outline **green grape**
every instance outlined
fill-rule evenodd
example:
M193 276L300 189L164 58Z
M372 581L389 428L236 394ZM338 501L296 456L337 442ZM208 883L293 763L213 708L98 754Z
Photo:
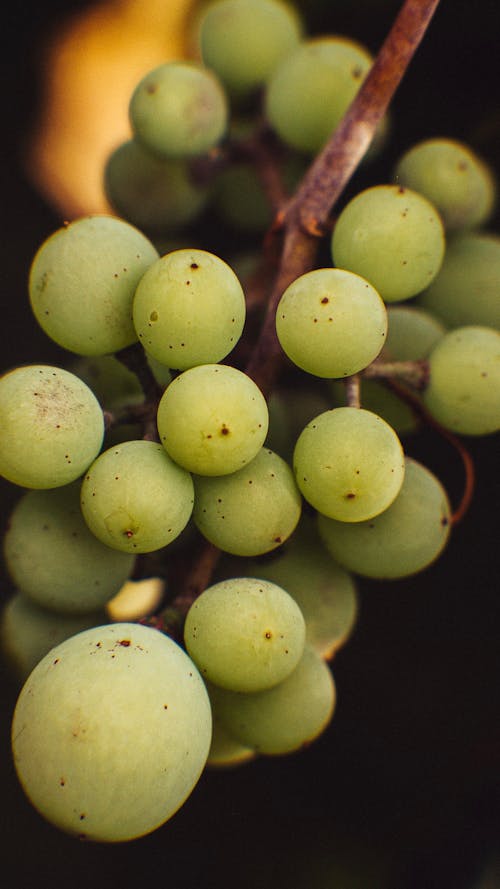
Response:
M30 491L21 498L12 513L4 540L4 552L7 568L17 588L42 607L64 613L87 613L101 608L118 592L133 570L134 556L111 549L95 538L85 523L80 510L80 483L76 482L68 486L48 491Z
M17 592L7 602L3 610L0 621L0 645L7 661L18 677L24 681L37 664L52 648L71 636L95 626L102 625L106 620L105 614L101 611L83 615L63 614L42 608L22 593Z
M492 214L495 201L496 184L492 172L483 160L476 155L468 146L456 140L435 138L420 142L408 150L400 159L395 168L394 179L397 184L410 188L426 197L437 209L447 230L453 230L476 227L485 223Z
M198 528L207 539L223 551L242 556L255 556L276 548L292 534L300 518L302 501L290 467L282 458L268 449L262 448L254 459L240 470L225 476L195 478L195 502L193 517Z
M214 716L213 723L212 741L207 761L207 766L218 767L232 767L246 763L256 758L256 753L252 749L247 747L231 737L231 736L219 720Z
M30 365L17 368L0 377L0 474L13 483L28 488L52 488L68 484L81 476L100 451L104 433L104 419L98 401L85 383L72 373L56 367L41 365Z
M228 90L237 95L244 95L259 87L267 81L279 62L291 52L299 42L302 28L300 20L295 9L287 4L276 0L221 0L211 5L201 20L200 33L200 46L204 63L215 71Z
M263 444L267 434L268 424L268 412L266 402L260 390L248 376L231 366L209 364L192 368L176 377L166 390L159 404L157 420L160 438L167 452L174 461L189 471L201 475L225 475L240 469L256 456Z
M394 430L381 418L367 410L348 407L341 407L323 413L310 422L298 438L294 453L294 469L298 486L306 500L320 512L332 518L348 522L358 522L370 518L386 509L398 494L404 478L404 458L401 444Z
M332 238L332 249L334 264L364 277L374 286L386 302L402 301L414 296L428 286L438 273L443 259L445 244L443 227L439 214L426 198L408 189L394 185L382 185L367 189L356 196L344 208L337 219Z
M177 644L156 630L129 622L90 629L65 641L50 651L32 672L19 696L12 723L12 747L18 777L28 798L41 815L61 829L78 837L103 842L125 842L153 831L172 816L194 789L207 759L211 736L211 715L207 692L195 666Z
M315 529L310 527L311 520L304 521L304 516L294 536L270 558L247 561L244 568L246 574L271 581L286 589L298 604L304 616L306 627L306 644L314 648L321 657L331 658L346 641L352 631L357 617L358 607L355 583L351 575L328 555L321 544Z
M160 444L143 440L125 442L109 448L90 467L83 481L81 491L81 507L85 521L94 535L109 547L129 553L150 552L166 546L180 534L190 518L193 506L193 484L190 475L170 459Z
M137 338L131 317L132 301L136 286L146 270L159 256L152 244L141 232L124 221L110 216L89 216L77 220L56 231L41 245L32 262L29 279L29 290L32 310L38 322L46 334L62 347L78 354L91 356L112 353L134 343Z
M434 313L449 326L479 325L500 329L500 237L486 233L469 233L457 237L448 244L441 269L429 288L419 296L418 301L424 308Z
M210 586L192 604L185 621L184 638L186 648L203 676L215 685L235 691L255 692L275 686L291 674L302 656L305 642L305 624L301 611L293 599L284 589L268 581L252 578L232 578Z
M357 92L372 64L372 57L366 49L354 41L340 37L322 37L303 42L278 65L269 80L266 97L266 114L271 125L285 143L298 150L317 154L337 126Z
M356 523L339 522L322 516L318 517L319 532L330 554L349 570L373 578L399 578L408 576L423 570L439 556L446 544L449 536L451 512L447 495L443 487L434 474L418 462L407 458L405 476L401 490L391 505L382 513L367 521Z
M116 402L125 399L134 400L139 396L143 397L143 391L136 375L131 371L119 360L113 355L103 355L77 358L71 365L70 370L87 384L103 407L110 409Z
M443 337L429 356L430 382L423 396L425 405L433 416L445 427L464 435L484 435L500 430L500 333L490 328L477 326L467 326L451 331Z
M106 196L116 212L133 224L152 233L172 229L176 231L194 221L207 205L210 195L210 189L195 182L185 161L157 157L133 139L120 145L111 155L107 162L104 175Z
M335 686L331 672L324 660L312 648L306 646L298 665L288 678L272 689L251 694L236 692L210 686L210 698L215 716L235 739L262 754L284 754L298 750L316 739L326 728L332 717L336 700Z
M377 356L383 347L387 330L387 315L384 303L375 289L364 279L350 272L337 269L324 268L311 271L300 276L283 293L276 312L276 327L278 338L283 349L292 362L310 374L326 378L335 378L349 376L368 366Z
M401 361L415 361L426 358L429 353L445 333L446 329L441 321L423 309L413 306L403 305L405 306L394 305L387 308L388 328L386 340L381 357L386 360Z
M148 73L138 84L131 98L129 108L130 119L135 138L148 150L162 158L186 158L204 154L217 145L225 134L228 114L227 100L222 86L214 73L193 62L170 62L161 65Z
M235 273L224 261L213 254L199 249L184 249L168 253L151 266L138 285L133 304L133 319L139 340L148 353L167 366L182 370L198 365L219 362L232 350L241 335L245 319L245 300L243 290Z
M146 353L146 357L150 368L151 369L156 380L162 389L164 389L169 385L172 380L172 374L170 370L166 365L159 361L150 354Z

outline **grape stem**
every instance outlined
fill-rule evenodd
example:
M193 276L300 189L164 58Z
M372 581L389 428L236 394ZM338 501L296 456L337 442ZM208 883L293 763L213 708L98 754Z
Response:
M279 373L283 359L275 328L276 309L283 292L297 277L314 268L319 239L328 231L330 213L370 145L377 127L429 25L440 0L405 0L371 69L345 115L328 142L310 166L297 190L288 203L277 214L271 232L284 238L280 264L267 306L265 318L253 352L245 370L255 381L266 395L270 392Z
M386 362L381 360L375 360L372 364L362 371L362 376L367 379L395 379L405 382L414 389L420 391L424 390L428 384L429 380L429 364L426 360Z

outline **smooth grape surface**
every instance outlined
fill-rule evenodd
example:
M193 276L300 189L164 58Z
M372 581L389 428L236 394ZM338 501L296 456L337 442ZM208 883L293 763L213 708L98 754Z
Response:
M195 490L195 502L193 518L198 528L207 539L225 552L241 556L253 556L268 552L281 545L293 532L300 518L302 501L291 469L281 457L264 447L251 462L236 472L220 477L199 477L194 478Z
M229 91L238 95L247 94L267 81L278 63L297 46L301 33L301 23L293 6L273 0L222 0L211 5L201 20L200 35L200 44L203 61L207 66L215 71Z
M104 421L102 411L95 396L85 383L73 374L60 368L44 365L29 365L10 371L0 378L0 474L13 483L28 488L52 488L68 484L80 476L95 458L100 450L104 434Z
M138 84L132 96L129 107L130 120L135 137L147 149L162 158L186 158L206 153L220 141L226 131L228 110L226 96L218 79L214 73L193 62L168 62L149 72Z
M80 509L80 484L76 482L68 486L48 491L30 491L21 498L10 517L9 526L4 538L4 554L7 568L17 588L43 607L64 613L86 613L102 608L120 589L132 572L134 561L134 555L119 552L104 545L88 529Z
M376 288L385 302L403 301L415 295L426 288L436 276L442 263L445 248L444 231L439 214L428 200L410 189L391 185L382 185L366 189L351 200L341 212L335 225L332 240L332 251L334 264L343 269L347 269L367 279Z
M310 527L310 519L306 522L303 517L297 531L284 547L277 551L274 558L247 560L244 567L245 573L271 581L285 588L298 604L304 616L306 627L306 643L317 651L322 657L329 658L345 643L355 625L358 609L356 589L353 577L327 553L321 543L315 528Z
M273 583L256 578L233 578L215 584L205 590L193 603L186 617L184 637L187 650L203 676L218 686L236 691L254 692L273 687L284 680L295 668L303 653L305 641L305 628L304 619L298 605L285 590Z
M12 746L17 774L30 801L47 820L75 836L105 842L123 842L149 833L171 817L191 793L205 764L211 740L211 711L205 687L194 665L179 646L158 631L135 624L122 623L98 627L73 636L52 650L31 673L18 699L12 726Z
M255 457L265 441L268 428L268 413L266 401L259 388L247 375L230 366L209 364L192 368L176 377L166 390L159 404L157 419L161 442L172 459L187 470L200 475L224 475L238 470Z
M81 507L84 518L91 531L97 538L110 547L129 553L150 552L164 547L177 537L185 527L191 515L193 506L193 483L190 475L170 459L160 444L143 440L126 442L111 447L94 462L86 474L81 487Z
M24 682L33 669L51 649L69 637L92 627L99 626L106 622L106 615L101 611L84 614L63 614L42 608L22 593L17 592L6 603L0 618L0 646L8 664L19 678Z
M404 460L402 446L394 430L381 418L367 410L348 407L341 407L323 413L310 422L298 438L294 453L293 463L298 486L306 500L320 512L332 518L348 522L362 521L380 513L389 506L400 490L404 475Z
M268 83L266 95L266 114L271 125L286 144L305 152L314 153L319 151L337 126L357 92L372 64L372 57L365 48L353 41L339 37L324 37L304 41L277 66Z
M400 578L419 572L432 563L442 551L449 538L451 511L447 494L436 476L420 463L407 458L404 481L400 492L389 508L379 515L367 521L356 523L339 522L322 516L318 516L319 530L325 545L334 558L349 570L372 578Z
M105 170L105 189L108 200L117 212L128 221L146 231L153 233L179 229L195 220L207 204L210 194L210 189L195 183L185 161L159 157L149 152L135 140L129 140L118 147L108 159Z
M492 328L476 326L467 326L451 331L443 337L429 356L430 382L423 396L425 405L436 419L444 426L456 432L468 435L484 435L500 430L500 333Z
M103 355L117 351L135 342L137 338L132 322L132 301L136 286L149 265L158 258L158 253L150 241L137 229L122 220L108 216L92 216L79 219L58 230L41 245L32 262L29 279L29 290L32 309L38 322L46 334L57 343L70 351L83 355Z
M276 312L276 328L279 341L285 353L300 368L313 375L326 378L336 378L349 376L365 368L376 358L384 345L387 329L387 315L384 303L378 293L366 280L350 272L339 269L324 268L311 271L297 278L283 293Z
M470 233L455 237L448 245L441 269L429 288L418 297L419 304L437 315L448 326L480 325L500 329L500 239L497 235L486 233Z
M182 370L201 364L215 363L223 359L234 347L241 335L245 319L245 298L240 282L230 266L212 253L197 249L184 249L168 253L151 266L138 285L133 304L133 320L140 342L148 353L167 366Z
M213 723L212 741L207 761L207 766L218 767L232 767L246 763L256 758L256 752L234 739L220 721L214 716Z
M307 645L300 662L290 676L277 686L269 690L252 694L237 693L210 686L210 697L215 713L230 734L243 744L263 754L284 754L300 749L317 738L325 729L332 718L336 701L335 685L330 669L321 657Z
M416 306L402 305L404 306L389 306L387 311L388 323L388 330L382 357L387 360L402 361L414 361L426 358L429 353L447 330L441 321L428 312Z
M394 177L397 184L410 188L426 197L436 208L440 214L446 229L451 231L475 227L483 224L490 218L495 202L496 184L492 172L483 160L465 144L452 139L429 139L413 146L401 157L395 168Z

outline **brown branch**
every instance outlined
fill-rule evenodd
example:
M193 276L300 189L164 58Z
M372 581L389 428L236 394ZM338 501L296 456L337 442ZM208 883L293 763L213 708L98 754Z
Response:
M278 375L283 359L275 329L276 308L285 289L298 277L314 267L318 246L317 239L327 231L329 214L369 146L379 122L386 110L431 20L439 0L405 0L403 5L370 71L355 98L328 143L312 164L287 208L278 215L273 228L281 227L285 230L281 263L269 301L261 333L246 370L265 394L269 393Z
M429 380L429 364L426 360L385 362L381 360L376 360L362 371L362 376L367 379L396 379L405 382L413 388L421 391L427 387Z
M357 408L361 408L360 387L360 378L358 374L354 374L344 380L346 396L346 401L348 406Z

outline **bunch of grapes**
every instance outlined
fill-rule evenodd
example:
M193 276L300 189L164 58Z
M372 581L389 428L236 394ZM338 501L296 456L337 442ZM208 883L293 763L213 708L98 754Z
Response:
M130 101L131 138L111 155L105 173L106 192L116 215L83 217L63 226L41 245L30 268L29 289L33 313L47 335L74 356L65 368L42 365L19 366L0 378L0 474L26 491L13 511L4 543L5 562L17 591L3 612L2 646L26 679L14 714L12 736L15 767L29 799L49 821L77 836L113 843L145 835L169 819L191 793L206 763L224 765L297 751L322 734L334 713L336 692L329 662L355 626L357 603L354 575L395 580L422 571L440 555L471 491L454 511L437 475L405 452L401 439L426 422L464 454L458 436L488 435L500 430L500 239L484 230L495 205L495 180L487 164L465 145L441 137L417 144L400 158L391 181L368 187L346 202L335 219L317 205L331 146L347 146L349 134L361 133L364 151L380 150L390 128L383 102L372 96L369 122L355 106L375 68L368 50L338 35L308 39L296 8L274 0L216 0L199 19L199 59L161 65L140 81ZM195 222L207 213L233 230L265 236L262 250L220 257ZM148 578L159 578L163 597L152 609L133 597L124 619L119 604L124 586L139 593Z

